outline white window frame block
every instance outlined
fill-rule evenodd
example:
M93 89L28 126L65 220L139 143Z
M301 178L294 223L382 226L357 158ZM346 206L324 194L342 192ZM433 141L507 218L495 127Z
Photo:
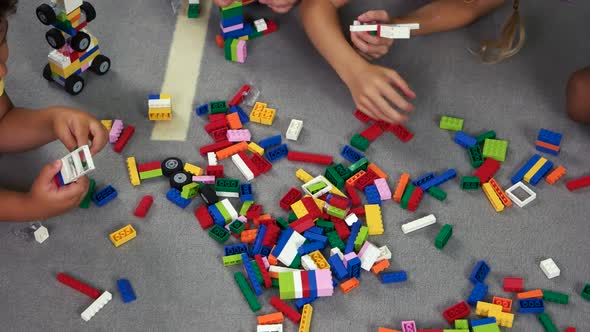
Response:
M560 274L560 270L559 268L553 260L554 259L550 258L547 259L540 262L540 267L541 269L547 277L549 279L551 279L559 276Z
M109 291L105 291L86 309L81 313L81 317L84 321L88 321L99 311L112 299L112 295Z
M295 119L292 119L286 133L286 138L289 140L297 141L298 139L303 126L303 121Z
M529 188L521 181L520 181L509 188L505 191L507 196L517 205L522 208L531 202L536 199L536 193L534 192ZM524 190L525 192L529 194L529 198L528 196L525 200L522 200L516 196L513 192L513 191L517 189L520 188Z
M41 225L38 229L36 229L33 233L35 239L38 243L42 243L49 238L49 234L47 228Z
M302 185L302 189L305 193L306 194L313 197L313 198L317 198L325 194L330 192L333 188L331 183L322 175L319 175L308 182ZM324 182L327 186L323 189L314 194L313 194L306 188L309 187L309 186L320 182Z
M432 214L431 213L430 215L423 217L408 223L402 225L401 227L404 234L407 234L423 228L432 225L436 223L436 217Z
M73 151L61 159L62 163L62 166L60 171L64 185L66 185L77 180L80 177L86 174L95 169L95 166L88 145L85 145ZM82 166L82 161L80 157L80 152L83 152L86 163L86 167Z

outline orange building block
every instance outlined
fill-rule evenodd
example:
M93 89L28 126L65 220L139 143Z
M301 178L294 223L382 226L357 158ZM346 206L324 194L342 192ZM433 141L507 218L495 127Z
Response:
M237 112L235 113L231 113L226 116L230 129L241 129L242 127L242 123Z
M385 259L382 259L382 260L374 264L371 270L374 274L378 274L389 267L390 265L390 264L389 260Z
M560 165L546 177L546 182L548 182L550 184L555 184L562 176L566 174L566 169L562 166Z
M378 332L402 332L402 331L390 329L389 328L379 327L378 330Z
M365 170L359 170L359 171L348 179L346 180L346 184L349 185L354 186L354 183L367 172L363 171Z
M504 206L508 208L512 205L512 201L507 197L504 191L495 180L496 179L491 178L489 181L490 184L504 205Z
M241 242L251 244L249 243L253 243L255 240L258 229L252 229L250 230L244 230L240 235Z
M257 317L258 324L261 325L276 324L283 323L284 319L284 316L282 312L277 312L275 313L274 313L258 316Z
M403 173L400 177L398 184L396 188L393 196L393 200L399 203L401 200L405 190L408 184L410 179L410 175L407 173Z
M272 219L270 214L263 214L265 215L261 215L253 219L253 224L258 226L259 225L261 220L265 220Z
M219 49L220 48L224 48L224 40L222 36L218 34L217 36L216 34L216 43Z
M240 142L238 143L230 146L224 149L217 151L216 154L218 160L222 160L232 156L233 155L241 151L246 151L248 148L248 143L246 142Z
M507 298L498 297L494 296L492 302L494 304L503 306L502 307L502 311L508 313L512 312L511 311L512 304L512 300Z
M354 277L352 277L352 278L340 284L340 287L343 293L348 293L354 289L354 288L358 287L359 283L358 279Z
M267 258L268 261L270 265L278 265L278 260L275 256L271 255L270 254ZM274 246L273 249L274 251ZM272 253L272 250L271 251Z
M550 144L542 141L537 140L536 143L536 145L556 152L560 150L560 147L555 145Z
M374 172L379 178L387 179L388 175L379 168L376 164L372 163L368 165L368 170L370 170Z
M534 290L525 292L517 293L517 299L522 299L539 298L543 298L543 294L542 290L538 289L536 290Z

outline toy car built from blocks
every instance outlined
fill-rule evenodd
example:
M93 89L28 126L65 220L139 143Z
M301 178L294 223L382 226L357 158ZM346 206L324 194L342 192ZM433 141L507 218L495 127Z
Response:
M95 169L92 157L88 145L85 145L73 151L61 159L62 163L61 171L56 176L59 185L66 185L76 180L80 177Z
M36 14L41 24L54 26L46 34L46 39L49 45L55 49L48 56L49 63L44 67L43 77L51 82L55 82L63 86L67 92L73 95L77 95L83 90L85 83L80 74L89 69L99 75L105 75L110 69L110 59L100 53L97 39L85 29L86 25L96 17L96 11L90 3L79 0L52 0L51 4L43 4L36 8Z

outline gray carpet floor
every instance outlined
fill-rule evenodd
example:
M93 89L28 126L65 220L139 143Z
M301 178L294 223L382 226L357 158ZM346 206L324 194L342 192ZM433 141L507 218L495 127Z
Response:
M45 28L33 17L37 2L21 1L18 13L11 18L9 41L11 52L7 90L15 104L34 108L59 104L82 108L101 118L120 118L136 127L136 133L121 156L108 147L94 159L99 169L92 174L99 188L111 184L119 191L119 197L104 207L76 211L45 221L51 236L43 245L23 241L12 234L23 224L0 224L0 319L3 330L95 330L146 331L150 330L255 331L256 320L232 279L237 267L222 267L222 248L199 228L192 214L196 203L183 211L164 199L168 184L162 179L146 180L138 189L130 186L124 161L128 155L143 163L175 156L202 166L206 165L195 149L211 142L203 129L204 119L192 118L187 142L150 142L152 124L146 118L146 95L159 92L175 22L167 0L95 1L98 17L90 27L113 62L112 72L101 78L88 73L86 91L74 98L40 78L49 48L44 39ZM538 198L529 206L495 213L482 192L462 193L456 180L441 186L449 195L443 203L426 196L417 213L410 213L389 202L384 207L385 234L369 239L379 245L388 245L393 254L392 269L408 271L409 282L398 285L382 285L374 275L364 272L358 290L315 301L312 331L376 331L378 326L399 327L401 320L415 319L419 328L448 328L440 313L449 306L468 297L471 287L468 276L476 261L483 259L491 265L488 297L508 295L501 290L503 276L524 276L526 289L544 288L570 294L570 305L547 304L547 311L561 332L570 325L581 331L590 331L590 303L578 296L584 283L590 282L589 190L570 193L561 182L553 187L543 182L534 188ZM587 41L589 3L546 0L522 4L529 39L521 54L497 66L482 65L466 51L482 38L493 35L508 13L508 7L458 31L397 42L391 53L379 63L396 68L419 94L408 126L416 137L406 145L387 133L371 145L366 156L390 175L389 184L392 188L402 171L413 175L456 168L460 176L473 173L465 151L453 142L451 133L438 129L438 119L445 114L465 118L465 131L474 135L493 128L499 137L510 141L507 159L495 178L506 188L512 175L535 152L534 141L541 126L564 133L561 155L549 159L568 168L568 179L588 174L590 130L564 117L564 90L569 73L588 64L590 45ZM247 65L228 63L213 42L218 20L215 13L210 22L196 103L229 98L243 83L251 82L262 90L261 99L279 110L274 126L247 125L257 139L285 132L291 118L303 119L304 127L300 140L288 145L294 150L333 154L339 162L338 150L365 126L352 117L353 104L347 90L307 40L296 15L279 16L280 32L249 43ZM33 152L0 156L1 186L26 190L42 165L67 153L61 144L54 143ZM276 202L289 187L301 185L293 173L301 166L315 174L323 169L285 161L278 162L269 174L254 180L255 199L274 215L284 215ZM79 315L92 301L55 281L55 275L64 271L98 288L110 290L115 298L88 323L83 322ZM368 1L354 4L342 12L345 23L368 8L387 8L393 13L403 13L421 2ZM440 223L418 232L403 236L399 225L433 212ZM137 238L117 249L109 242L108 234L129 223L137 229ZM442 252L434 249L433 240L444 222L454 225L454 236ZM129 278L139 299L124 305L116 289L116 279ZM146 220L133 217L131 212L144 194L155 194L155 203ZM515 319L513 331L542 331L535 315L520 315ZM551 256L561 269L561 276L549 281L538 267L540 261ZM260 299L265 314L274 311L267 301L277 291L267 291ZM231 162L224 162L228 175L242 178ZM296 325L286 321L285 331L297 331Z

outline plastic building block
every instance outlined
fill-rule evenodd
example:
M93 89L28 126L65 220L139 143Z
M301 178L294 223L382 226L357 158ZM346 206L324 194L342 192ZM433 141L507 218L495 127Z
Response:
M482 260L477 262L469 278L469 279L473 284L482 283L484 282L486 278L490 271L490 267L489 266L486 262Z
M153 203L153 197L149 195L145 195L141 200L135 210L133 214L138 217L143 218L146 216Z
M276 296L273 296L270 301L271 306L272 306L276 309L281 312L294 323L299 323L301 319L301 314L300 314L295 310L290 307L284 302Z
M255 312L261 309L260 303L258 301L242 272L236 272L234 275L234 279L235 279L241 291L253 312Z
M258 316L257 315L257 320L258 324L262 325L266 325L282 323L284 320L284 316L282 312L278 312L274 313L264 315Z
M376 186L374 185L370 185L365 187L364 191L368 204L381 204L381 198Z
M476 168L480 167L483 164L484 160L481 149L478 144L474 146L468 148L468 152L472 166Z
M342 157L351 162L351 163L355 163L356 162L365 157L364 156L364 155L358 152L351 147L347 145L345 146L344 146L340 153Z
M230 113L226 115L226 120L227 118L229 128L232 130L240 130L243 126L238 113L236 112L234 113Z
M281 324L271 324L269 325L257 325L257 327L256 332L283 332L283 325Z
M586 284L583 289L580 295L581 295L581 297L588 301L590 301L590 284Z
M377 138L383 134L383 131L378 123L375 123L360 133L359 135L367 139L371 142L372 142L377 139Z
M366 219L368 230L368 235L380 235L384 233L383 223L381 209L379 205L373 204L365 205Z
M456 143L464 147L464 148L468 148L473 146L477 144L477 142L475 138L471 136L470 136L462 131L457 131L454 138L455 143Z
M476 312L475 310L476 315L485 317L489 317L496 313L501 312L502 310L502 306L495 304L488 303L486 302L478 301L476 307Z
M463 176L461 179L461 189L464 190L475 190L479 189L480 185L480 180L478 177L474 176Z
M478 301L482 301L487 293L488 289L488 285L478 282L476 282L468 298L467 303L473 306L475 306L476 305Z
M350 170L351 174L357 174L361 170L366 171L368 168L369 163L367 159L365 158L361 158L361 159L354 163L349 166L348 169Z
M355 187L360 190L364 190L365 187L372 184L378 177L375 173L368 169L365 173L354 182Z
M562 176L566 174L566 169L562 166L560 165L554 170L546 177L546 181L550 184L555 184Z
M285 157L287 157L288 153L288 148L286 144L284 144L272 148L270 149L265 149L265 157L269 160L267 161L273 162L277 161Z
M275 135L262 140L258 143L259 146L264 149L268 149L268 148L273 146L280 145L282 141L281 135Z
M250 159L246 156L240 155L244 152L240 152L231 156L232 161L240 171L246 180L249 181L253 180L256 176L260 174L258 170L255 166L251 165L249 166L251 163Z
M507 298L498 297L494 296L492 302L492 303L496 305L500 305L502 307L502 311L508 313L512 312L511 311L512 305L512 300Z
M468 317L471 311L471 310L465 301L462 301L444 310L442 314L445 319L450 324L452 324L455 320L464 318Z
M300 191L295 188L291 188L281 199L279 204L281 208L282 208L287 211L289 211L292 204L293 204L301 199L302 195L301 191Z
M420 229L436 223L436 217L432 214L429 215L424 217L423 217L408 223L402 225L402 233L407 234Z
M210 105L211 114L213 114L226 113L228 109L226 102L227 101L214 101L216 102L212 102L208 105Z
M412 133L406 128L400 124L397 124L393 125L388 125L387 130L391 132L398 137L401 141L405 143L409 141L413 138L414 134Z
M538 317L539 320L541 324L545 330L545 332L558 332L558 330L548 315L549 314L543 313L541 313Z
M96 184L95 180L93 179L89 179L89 187L87 192L83 200L80 204L79 207L82 208L89 208L90 204L92 200L92 196L93 196Z
M471 323L472 328L474 328L478 326L481 326L491 324L496 324L496 320L495 317L490 317L488 318L480 319L476 320L472 320Z
M494 175L500 167L501 166L500 162L496 161L496 160L491 158L487 158L481 166L474 172L473 176L477 177L480 179L480 183L485 183L489 181Z
M517 205L522 208L531 202L536 198L536 193L535 193L529 188L521 182L518 182L506 190L506 195ZM529 196L526 199L522 200L516 196L513 192L514 191L519 188L520 188L526 192Z
M545 290L543 290L543 300L547 302L551 302L561 304L568 304L569 300L569 296L566 294Z
M86 309L81 313L81 317L84 321L88 321L101 309L112 299L112 294L107 291L105 291Z
M370 145L370 141L366 138L358 134L356 134L351 138L350 145L353 147L364 152L369 145Z
M210 237L211 237L218 242L221 243L225 242L229 237L230 235L229 231L228 231L222 227L216 224L210 228L208 233Z
M309 304L304 304L299 327L299 332L308 332L310 331L312 315L313 313L313 309L311 305Z
M435 177L435 173L429 172L431 173L427 173L421 176L417 179L412 182L413 185L415 186L419 186L427 182Z
M105 120L101 120L101 124L104 126L107 131L110 131L112 127L113 121L114 120L110 120L104 119Z
M174 188L172 188L166 193L166 198L173 203L183 209L187 207L191 202L191 201L192 200L183 198L180 191Z
M388 260L387 259L383 259L381 260L377 260L377 262L372 266L371 271L373 273L377 275L388 268L389 268L390 264Z
M454 169L450 169L446 171L437 176L436 176L429 180L423 183L418 185L423 191L427 191L430 188L434 186L438 186L456 177L457 175L456 170Z
M540 262L540 267L541 269L547 277L549 279L555 278L556 277L560 275L560 270L553 260L553 259L549 258Z
M246 141L246 142L251 140L251 134L249 130L247 129L238 129L234 130L227 130L226 135L228 141L231 142L239 142Z
M251 161L261 173L265 174L266 173L272 168L272 164L267 160L260 155L256 154L252 154Z
M550 131L546 129L541 129L537 137L536 146L537 150L543 152L549 153L554 155L558 155L560 149L560 145L562 137L562 134Z
M545 309L543 299L521 299L518 301L519 309L519 313L543 313Z
M137 186L140 185L140 179L136 164L136 161L134 157L128 157L126 160L130 181L133 186Z
M113 187L109 185L92 196L92 201L100 207L104 206L106 204L112 200L117 197L118 193L117 192Z
M359 252L366 241L368 237L368 227L366 226L361 226L361 227L356 238L354 242L354 250Z
M135 132L135 128L133 126L129 125L124 129L116 143L114 144L113 148L115 152L120 153L121 153L124 148L134 133Z
M576 332L576 329L573 327L567 327L565 331L566 332Z
M222 141L200 147L199 150L200 155L204 157L206 156L208 152L216 152L226 148L232 146L232 142L230 142L226 140L227 141Z
M490 183L485 183L481 186L486 196L496 211L496 212L500 212L504 210L504 205L500 199L496 192Z
M355 117L363 123L368 123L372 120L368 115L357 109L356 109L354 113L353 114Z
M46 227L43 226L39 224L37 228L33 231L33 236L36 242L41 243L45 242L49 237L49 233ZM35 227L35 225L31 225L31 228Z
M541 298L543 297L543 293L542 290L538 289L534 290L525 292L517 293L517 298L520 299L524 299Z
M248 252L248 248L247 244L236 244L232 245L229 245L224 247L224 256L231 256L231 255L247 253Z
M586 187L590 186L590 176L587 176L572 180L571 180L566 183L566 187L567 187L569 191L573 191Z
M442 129L454 131L460 131L463 129L464 119L447 116L442 116L441 118L439 127Z
M240 142L220 150L216 152L216 155L218 160L222 160L227 158L241 151L243 151L247 150L248 144L249 143L244 142Z
M60 172L62 183L66 185L77 180L80 177L86 174L95 169L94 163L88 145L85 145L81 147L76 149L62 158L62 164Z
M512 201L508 198L504 191L495 180L496 179L491 178L488 183L489 183L500 200L502 204L506 207L510 207L512 205Z
M491 158L501 162L505 161L506 154L508 145L508 141L503 140L489 139L484 140L484 146L482 152L483 158Z
M254 272L253 266L249 260L247 253L243 253L242 256L242 262L245 270L247 274L253 289L256 296L258 296L262 295L262 290Z
M117 281L117 285L123 301L124 303L128 303L136 300L136 296L134 291L129 280L125 279L120 279L118 280Z
M403 282L407 281L407 275L405 271L394 271L396 272L392 272L382 273L380 275L382 284Z
M536 185L542 178L544 176L549 172L553 165L552 161L544 160L544 162L539 169L535 173L530 176L530 178L527 176L528 172L525 176L525 181L529 182L532 185ZM533 171L533 169L530 170ZM542 160L544 159L543 157Z
M199 106L195 109L195 112L197 116L201 116L205 115L209 113L209 106L208 104L204 104Z
M379 179L375 179L374 184L379 194L381 202L382 201L391 199L392 195L388 185L387 184L386 180L383 178L377 178Z
M543 152L557 156L559 154L560 148L560 147L555 145L549 144L545 142L537 140L536 143L536 149L541 152Z
M137 234L134 228L133 228L130 224L110 234L109 237L111 241L115 247L118 247L136 237L138 235Z
M124 128L124 123L120 120L116 119L113 123L109 133L109 143L113 144L116 143L120 136Z
M427 192L429 194L436 199L440 201L444 201L446 199L447 195L443 190L437 187L432 187L428 189Z
M303 126L303 121L294 119L292 119L286 132L286 139L291 140L297 141L298 139Z
M101 295L100 291L80 281L75 279L68 275L64 273L59 273L57 276L57 280L61 283L70 287L88 296L93 299L98 299Z
M393 197L394 201L399 202L397 203L401 202L401 200L408 184L410 180L410 175L407 173L403 173L400 177L399 181L394 193Z
M348 293L359 286L359 280L356 278L353 277L340 284L340 288L343 293L346 294Z
M530 158L522 168L513 176L511 180L512 184L515 184L524 180L524 177L529 171L541 158L541 156L537 154L534 155L534 156Z
M298 152L293 151L289 151L287 155L287 159L291 161L295 161L302 162L311 163L329 166L333 163L333 158L332 156L317 154Z
M148 102L148 119L152 121L171 120L172 114L171 95L161 94L159 95L150 95Z
M482 148L484 143L486 139L495 139L496 137L496 133L493 131L488 131L476 137L477 144Z
M447 243L450 238L451 238L452 234L452 226L448 224L445 224L435 239L435 247L440 250L442 250Z
M457 319L456 321L455 319L454 325L455 329L462 329L469 330L469 321L467 320L461 319Z

